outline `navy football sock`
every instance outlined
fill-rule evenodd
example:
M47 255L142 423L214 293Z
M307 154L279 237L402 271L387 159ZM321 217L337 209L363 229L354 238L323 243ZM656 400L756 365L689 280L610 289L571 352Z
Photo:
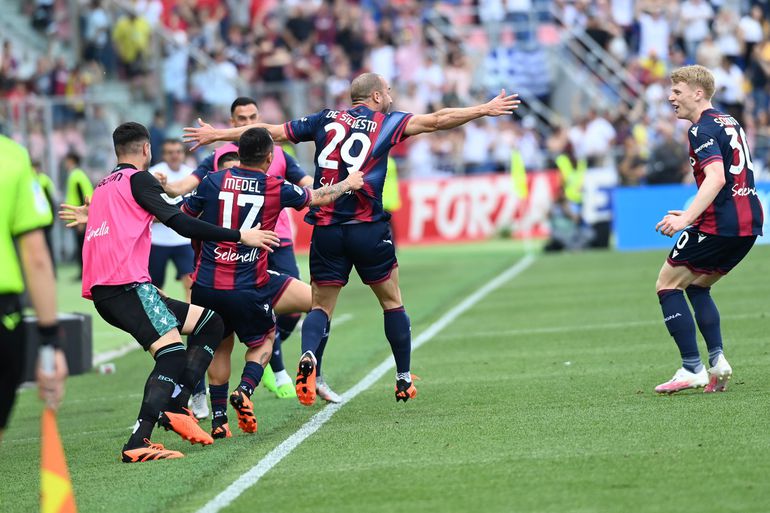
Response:
M691 285L685 290L692 305L698 327L705 340L709 353L709 365L714 366L718 357L723 352L723 348L720 321L720 314L710 294L710 287L703 287Z
M206 389L206 382L205 375L203 376L199 382L198 382L193 391L193 395L195 395L201 393L205 393Z
M701 362L697 344L695 323L682 291L677 289L666 289L658 291L658 295L662 310L666 327L678 346L684 367L688 371L696 373L701 371L703 367Z
M219 418L227 415L227 402L229 386L229 383L225 383L221 385L217 385L209 384L209 392L212 409L212 418Z
M329 320L327 315L322 309L312 309L307 315L303 323L302 330L302 352L311 351L316 355L320 346L325 333L325 329Z
M393 355L395 360L397 373L402 374L409 373L410 369L411 339L411 330L410 321L403 306L384 311L384 324L386 337L390 343Z
M327 320L327 322L323 337L322 337L316 353L315 352L316 360L316 373L317 377L321 378L321 368L323 357L324 351L329 338L330 332L330 328L331 322Z
M245 364L244 368L239 386L240 389L247 393L248 397L252 395L254 390L258 385L261 380L264 370L264 369L259 363L249 361Z
M287 340L295 328L302 314L285 314L278 317L276 323L276 334L273 346L273 350L270 362L271 369L276 373L285 370L285 365L283 359L281 345L283 341Z

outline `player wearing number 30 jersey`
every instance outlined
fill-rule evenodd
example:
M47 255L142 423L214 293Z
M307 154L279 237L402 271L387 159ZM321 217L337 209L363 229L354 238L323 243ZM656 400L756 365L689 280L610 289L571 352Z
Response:
M351 89L352 108L345 110L326 110L280 125L251 125L265 127L276 141L288 140L292 142L311 141L315 143L315 187L332 186L356 170L363 173L364 187L338 199L328 207L312 208L305 220L314 225L310 254L310 269L313 297L313 308L304 321L302 331L303 354L300 360L296 384L297 395L301 403L308 405L315 401L316 353L322 338L328 334L330 318L342 286L346 284L353 266L365 284L372 288L384 312L384 327L396 364L396 400L406 401L416 395L410 372L411 335L410 322L403 305L398 279L397 262L387 214L382 207L382 194L389 150L408 136L454 128L480 117L511 114L520 102L515 95L502 94L484 104L465 108L451 108L424 115L415 115L399 112L388 113L392 102L389 84L381 75L365 73L352 80ZM202 122L200 128L186 128L186 139L199 145L221 140L235 140L247 127L218 130Z
M698 188L695 198L685 211L671 210L655 227L667 237L682 231L659 274L656 287L666 326L678 346L683 364L671 380L656 386L658 393L674 393L684 389L705 387L705 392L725 391L732 369L723 354L719 312L710 294L710 287L739 263L748 253L758 236L762 235L763 213L754 183L753 166L744 131L734 118L713 108L710 101L715 89L713 73L701 66L686 66L671 73L672 87L669 99L679 118L693 122L688 132L690 147L690 161ZM708 371L703 367L696 340L696 322L708 348ZM686 292L695 314L694 320L683 293Z

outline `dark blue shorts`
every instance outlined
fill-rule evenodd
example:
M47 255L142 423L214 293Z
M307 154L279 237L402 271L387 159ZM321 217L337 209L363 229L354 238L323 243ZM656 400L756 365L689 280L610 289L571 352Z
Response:
M686 266L693 272L699 274L726 274L736 266L748 253L756 241L757 236L731 237L714 235L702 233L694 229L687 229L681 233L676 243L669 254L667 260L668 264L672 266Z
M191 303L211 309L220 314L225 324L224 338L235 332L242 343L249 347L257 347L263 344L270 334L274 332L276 319L272 306L278 301L293 277L268 271L270 278L269 282L262 287L250 289L218 290L193 284Z
M346 224L314 227L310 247L310 267L311 281L319 285L338 285L343 286L348 282L350 271L354 265L363 283L370 285L386 281L390 276L394 268L398 265L389 222L379 221L370 223Z
M165 282L166 270L167 264L169 260L173 261L177 271L176 278L178 281L184 276L190 274L194 271L194 252L190 244L175 246L166 246L152 245L149 258L149 271L153 285L162 289Z
M300 274L294 251L293 245L279 247L274 249L273 253L268 253L268 269L273 271L291 276L298 279L300 278Z

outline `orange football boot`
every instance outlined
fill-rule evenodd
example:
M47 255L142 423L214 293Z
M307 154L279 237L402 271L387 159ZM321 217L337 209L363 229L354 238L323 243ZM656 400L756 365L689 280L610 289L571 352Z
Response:
M125 463L132 463L166 459L175 459L185 457L181 452L170 450L166 450L162 444L158 443L153 443L145 437L143 446L131 449L124 448L122 452L122 461Z

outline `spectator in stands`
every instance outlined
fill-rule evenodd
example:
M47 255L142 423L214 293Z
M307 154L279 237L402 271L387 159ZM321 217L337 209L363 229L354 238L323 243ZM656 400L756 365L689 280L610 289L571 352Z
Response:
M715 35L716 42L724 56L730 57L733 62L737 62L742 53L742 44L740 39L739 26L739 19L735 12L730 8L723 4L714 20L712 29Z
M653 51L661 60L668 61L670 36L671 30L670 23L666 18L660 6L655 6L648 12L644 12L638 17L639 29L639 45L638 56L643 57L649 56Z
M652 149L648 165L648 169L646 183L653 184L682 183L688 171L686 165L688 161L687 151L680 141L674 138L673 124L663 120L657 127L657 131L660 136L660 140Z
M112 37L119 60L119 72L122 77L130 82L134 93L141 93L145 98L149 97L146 90L146 74L148 70L148 61L152 31L151 26L144 17L138 15L131 10L120 16L113 29Z
M647 160L641 155L638 144L633 137L627 137L624 141L624 149L621 154L622 158L618 164L618 172L620 180L620 184L624 186L635 186L644 182L647 174Z
M710 25L714 17L714 11L710 3L705 0L686 0L680 5L679 29L685 45L685 49L687 57L694 60L698 45L703 41L710 32Z
M721 48L715 41L712 33L709 33L699 45L697 49L695 59L696 63L704 66L710 69L714 69L718 67L722 61L723 53Z
M744 88L744 76L742 71L734 62L730 57L724 56L719 67L713 70L716 90L714 100L721 106L722 110L734 117L743 126L743 114L745 99Z
M83 56L86 61L94 61L98 62L110 77L115 71L114 53L112 48L111 35L110 31L112 24L112 20L108 11L104 8L102 0L92 0L85 17L84 29L84 43Z

